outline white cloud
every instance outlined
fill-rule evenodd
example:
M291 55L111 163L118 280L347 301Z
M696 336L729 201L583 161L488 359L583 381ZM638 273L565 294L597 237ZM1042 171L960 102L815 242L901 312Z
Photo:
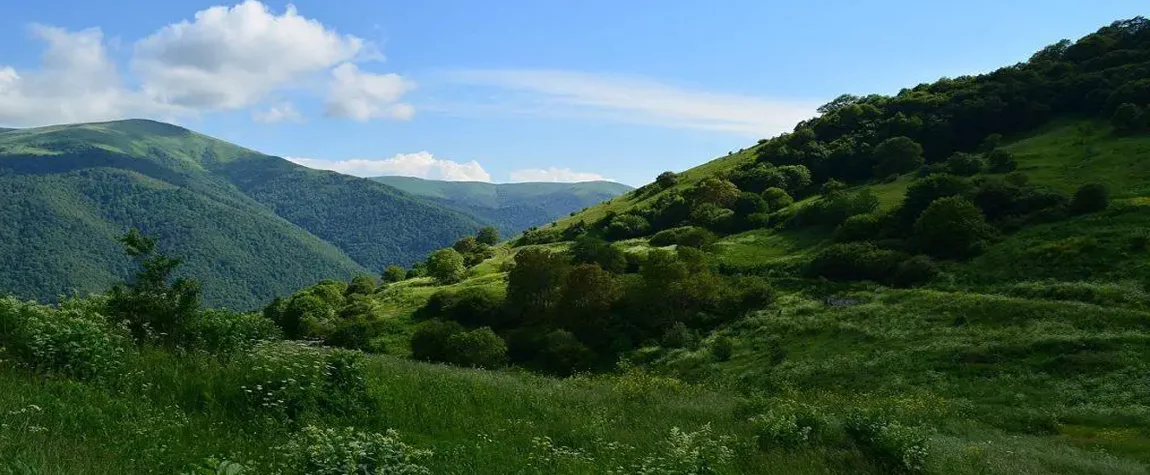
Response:
M46 44L39 69L19 71L9 66L0 66L0 125L31 126L65 122L81 122L119 119L130 116L147 116L167 118L188 112L178 107L155 102L139 92L130 90L125 87L114 63L109 59L101 30L94 28L74 32L51 26L34 25L30 28L34 36Z
M494 87L520 93L496 105L445 106L445 113L455 108L547 117L577 117L680 128L727 132L760 137L772 135L792 129L797 122L815 115L815 110L822 101L779 100L762 97L685 89L644 78L550 70L471 70L452 73L450 79L464 84Z
M372 54L371 48L360 37L341 35L317 21L300 16L291 4L283 14L277 15L260 2L249 0L232 7L216 6L197 12L192 20L169 25L136 43L132 65L139 74L145 91L162 101L200 109L234 109L253 105L273 90L290 85L310 74L322 72L340 63Z
M414 109L410 104L396 103L404 94L414 88L414 83L396 74L376 74L361 72L355 64L343 63L332 70L332 75L327 102L327 114L332 117L349 118L360 121L364 121L374 118L388 118L404 120L410 119L414 114Z
M281 122L299 122L303 120L302 116L292 103L288 102L282 102L271 105L268 109L253 111L252 118L257 122L270 124Z
M477 161L471 161L463 163L436 158L430 153L425 151L416 153L398 154L388 159L355 159L335 161L293 157L286 157L290 161L311 168L330 170L350 175L366 177L393 175L452 181L472 181L491 182L491 177Z
M546 169L523 169L510 172L510 181L515 182L579 182L590 181L611 180L599 174L584 172L576 172L568 168L550 167Z

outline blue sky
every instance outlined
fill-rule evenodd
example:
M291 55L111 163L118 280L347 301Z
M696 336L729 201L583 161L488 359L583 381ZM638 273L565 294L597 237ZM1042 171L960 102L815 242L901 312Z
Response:
M896 93L900 88L943 77L983 72L1026 59L1037 49L1063 38L1077 38L1110 22L1149 13L1143 1L845 1L775 2L752 0L705 2L637 0L529 1L363 0L223 3L181 0L100 2L43 0L6 5L0 30L0 125L26 126L139 117L173 121L206 134L312 166L360 175L401 174L434 178L497 181L610 179L639 186L663 170L682 170L787 130L821 104L842 93Z

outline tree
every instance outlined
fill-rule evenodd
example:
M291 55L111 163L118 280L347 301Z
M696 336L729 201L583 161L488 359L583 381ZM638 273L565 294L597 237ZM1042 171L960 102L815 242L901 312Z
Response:
M888 139L880 143L874 150L874 156L878 163L874 169L874 177L885 177L891 174L900 174L912 171L919 168L925 163L923 157L923 147L917 142L907 137L900 136Z
M489 327L484 327L466 332L456 332L447 337L447 362L466 367L497 368L506 365L507 359L507 346L503 339L499 336Z
M768 211L768 206L765 200L758 194L743 191L733 205L733 209L737 215L745 216L756 213L760 213Z
M1014 171L1017 167L1017 163L1012 153L1001 149L995 149L990 151L986 154L986 158L989 165L989 171L993 173L1008 173Z
M459 240L453 244L452 249L453 249L461 254L465 255L473 253L479 248L479 243L475 237L468 236Z
M427 274L442 283L448 284L459 282L463 277L466 270L464 264L464 258L460 253L453 249L442 249L431 254L427 260Z
M965 194L971 190L972 186L967 179L947 174L934 174L916 181L909 186L905 195L899 212L907 223L913 223L918 217L931 203L940 198Z
M678 181L678 177L675 173L670 171L666 171L658 175L656 179L656 183L660 188L665 189L673 187Z
M740 194L738 187L729 181L718 178L711 177L704 180L695 186L693 195L696 202L701 203L711 203L725 208L733 204Z
M436 361L443 362L450 361L451 355L451 346L449 342L452 336L466 332L465 328L458 323L450 321L432 320L420 324L414 331L410 339L412 358L424 361Z
M577 238L570 247L573 262L581 264L596 264L605 270L616 273L621 273L626 270L627 262L624 251L612 246L608 242L593 235L588 234Z
M1115 111L1111 118L1111 122L1117 132L1126 134L1140 131L1145 126L1144 121L1145 113L1138 105L1131 103L1122 103Z
M972 176L982 171L986 164L981 157L977 155L958 152L947 159L946 164L947 171L952 174L962 176Z
M382 280L387 283L393 283L402 281L407 278L407 272L403 267L396 265L390 265L383 271Z
M480 229L476 237L476 238L479 243L491 246L496 245L499 241L500 237L499 232L495 227L487 226Z
M1095 212L1103 210L1107 208L1109 203L1109 190L1105 185L1099 184L1086 184L1077 189L1071 201L1070 206L1075 212L1083 214Z
M983 214L972 202L960 197L953 196L939 199L931 203L914 224L915 235L920 247L931 255L943 258L961 258L973 254L981 244L993 234L993 229L986 222Z
M772 187L765 190L762 195L768 206L771 211L777 211L791 205L794 200L785 190L777 187Z
M119 240L124 244L126 253L137 261L141 269L130 283L113 286L107 304L109 314L125 322L138 341L156 338L165 344L174 345L183 342L183 332L196 316L200 306L200 288L197 282L184 278L171 279L173 272L182 263L181 259L169 257L159 251L155 239L133 229Z
M607 235L613 240L624 239L646 235L650 230L650 225L648 221L641 216L634 214L623 214L612 219L607 226Z
M365 275L358 275L353 278L344 293L348 295L358 294L363 295L369 295L375 292L377 283L373 276Z
M545 321L551 314L561 295L562 286L570 269L570 265L562 254L539 248L527 248L519 251L515 256L514 265L508 275L507 300L509 308L524 322Z

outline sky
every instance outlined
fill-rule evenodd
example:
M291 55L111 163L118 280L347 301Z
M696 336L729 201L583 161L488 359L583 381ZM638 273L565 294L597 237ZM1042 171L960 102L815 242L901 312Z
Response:
M946 77L981 73L1026 60L1035 50L1064 38L1076 39L1110 22L1150 13L1144 0L1069 0L929 2L918 0L815 0L804 2L725 0L707 2L652 0L508 0L489 2L462 0L301 0L294 2L154 0L42 0L7 4L0 25L0 126L22 127L135 118L163 120L301 164L361 176L402 175L436 179L503 182L613 180L638 187L665 170L681 171L788 130L839 94L895 94L902 88Z

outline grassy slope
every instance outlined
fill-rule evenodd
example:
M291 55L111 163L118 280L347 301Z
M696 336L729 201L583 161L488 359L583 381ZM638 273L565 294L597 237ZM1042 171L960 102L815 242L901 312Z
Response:
M127 261L113 239L132 226L158 235L174 254L187 258L185 271L203 281L208 304L248 309L323 278L345 278L356 273L375 272L392 263L408 264L474 230L484 223L382 184L328 172L314 171L175 126L146 120L123 121L11 130L0 133L0 214L7 223L0 249L0 264L9 270L0 280L0 289L28 298L51 299L65 293L103 292L113 282L126 277Z

